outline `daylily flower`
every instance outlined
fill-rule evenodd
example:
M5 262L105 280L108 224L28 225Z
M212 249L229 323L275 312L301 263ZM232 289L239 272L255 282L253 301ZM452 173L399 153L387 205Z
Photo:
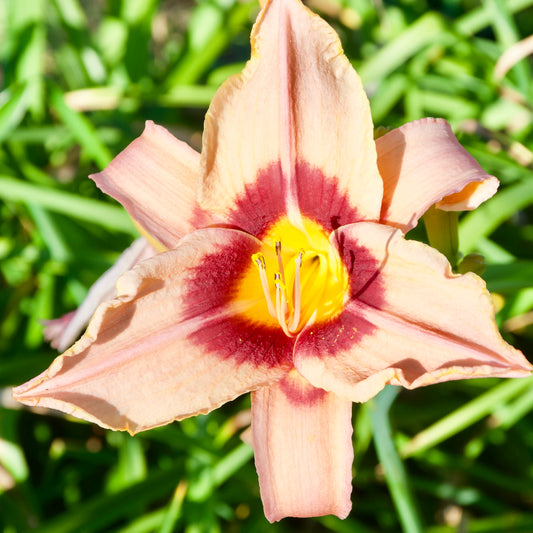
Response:
M206 116L202 156L153 123L102 172L93 177L100 188L121 202L146 233L168 250L142 262L118 279L116 298L99 306L84 336L37 378L15 389L15 398L25 404L52 407L109 428L137 432L208 411L252 390L252 437L262 497L268 520L334 514L345 518L350 510L352 447L351 403L369 400L388 383L412 388L448 380L489 376L516 377L529 375L532 368L521 353L503 341L495 325L493 306L483 281L473 274L454 275L445 257L425 244L403 238L430 205L472 208L492 194L497 185L460 146L445 121L429 119L409 124L374 141L369 105L358 76L349 63L333 30L297 0L270 0L262 10L252 32L252 57L243 72L227 81L216 94Z

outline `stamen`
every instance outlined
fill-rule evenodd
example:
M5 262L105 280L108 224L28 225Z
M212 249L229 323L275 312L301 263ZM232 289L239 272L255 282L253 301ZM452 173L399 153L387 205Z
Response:
M282 288L280 282L280 273L276 272L274 277L275 281L276 297L276 316L279 322L281 323L280 316L281 318L281 300Z
M277 318L276 308L274 306L271 296L266 273L266 262L263 254L253 254L252 259L255 263L258 268L261 283L267 305L268 311L273 318Z
M289 330L293 332L297 329L300 320L301 312L301 289L300 274L302 263L303 251L300 251L295 261L295 270L294 283L293 302L294 300L293 309L293 316Z
M263 254L261 253L257 253L252 255L252 260L256 265L259 269L266 269L266 262Z
M331 245L329 232L319 224L302 216L300 221L294 220L289 216L282 216L264 235L261 245L251 257L255 266L249 264L239 284L236 298L244 315L254 321L276 329L280 335L279 327L287 336L293 337L314 323L323 323L336 317L344 310L349 294L349 274L337 249ZM257 277L258 273L261 288L264 295L265 303L261 301L261 293Z
M286 298L285 293L285 286L281 281L281 277L280 273L276 273L275 276L276 298L276 311L277 319L284 333L288 336L292 336L287 326L286 319L288 307Z

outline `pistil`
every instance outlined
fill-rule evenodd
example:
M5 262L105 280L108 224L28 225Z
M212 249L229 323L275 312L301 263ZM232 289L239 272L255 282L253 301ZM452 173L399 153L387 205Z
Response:
M293 294L294 307L293 312L293 316L291 324L289 329L294 332L296 331L299 324L301 313L301 289L300 274L302 263L302 259L303 253L301 250L295 260L295 272Z

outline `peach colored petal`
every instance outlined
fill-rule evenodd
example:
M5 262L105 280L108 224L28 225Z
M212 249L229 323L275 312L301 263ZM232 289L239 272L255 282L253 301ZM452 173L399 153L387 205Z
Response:
M262 352L259 344L255 345L256 354L250 354L249 346L255 331L236 321L235 313L227 303L234 274L231 268L231 260L244 254L249 262L250 251L257 249L257 239L241 232L223 229L208 229L195 232L184 238L175 250L150 258L122 276L117 283L117 298L99 307L84 336L39 376L14 390L15 399L28 405L55 408L112 429L127 430L132 433L211 410L243 393L281 378L292 366L292 341L278 346L279 350L273 354L267 351L276 348L275 337Z
M91 318L99 304L114 297L116 290L115 286L118 279L123 273L145 259L155 255L155 249L142 237L135 240L119 257L113 266L104 273L91 287L85 299L78 309L57 319L44 321L45 328L44 333L45 339L50 342L53 347L60 351L66 350L79 336Z
M499 186L499 181L493 176L486 175L487 177L482 181L469 182L461 191L447 195L443 199L436 203L436 207L444 211L464 211L473 210L495 194Z
M321 327L313 327L301 335L295 348L295 367L313 384L355 401L366 401L379 392L386 383L413 388L438 382L473 377L522 377L530 375L532 367L521 353L503 340L495 325L492 301L483 281L474 274L454 275L446 259L432 248L416 241L405 240L399 230L375 223L358 223L338 230L337 235L342 245L345 257L355 256L352 277L363 276L367 282L353 295L344 312L336 321ZM369 266L373 263L357 262L362 250L367 250L375 260L374 272Z
M406 124L377 139L378 166L384 183L384 194L381 215L381 221L399 228L406 232L416 226L419 219L430 206L437 204L438 208L445 210L472 210L496 192L499 182L495 177L486 174L470 154L460 145L447 122L442 119L425 118Z
M378 219L382 193L382 183L377 170L373 130L368 101L359 78L344 55L338 37L331 27L296 0L270 0L260 14L252 32L252 56L242 73L229 79L216 94L207 113L203 140L200 202L203 207L231 218L235 204L241 205L240 217L232 221L250 233L255 229L241 212L246 211L252 219L257 211L283 212L298 226L300 212L332 209L331 218L342 214L341 206L333 207L329 196L341 196L343 202L358 210L358 218L338 221L343 224L362 219ZM321 179L314 178L315 169L319 171Z
M90 176L101 190L114 198L124 206L135 221L151 236L167 248L173 248L183 235L209 223L207 215L199 208L196 199L196 190L199 173L199 165L200 155L185 143L177 139L164 128L156 125L151 121L147 121L144 132L116 157L102 172Z
M294 370L282 380L268 387L262 388L252 393L252 426L255 460L266 518L272 523L288 516L299 517L321 516L331 514L344 518L349 514L351 507L352 474L351 467L353 459L352 430L351 419L352 403L312 386Z

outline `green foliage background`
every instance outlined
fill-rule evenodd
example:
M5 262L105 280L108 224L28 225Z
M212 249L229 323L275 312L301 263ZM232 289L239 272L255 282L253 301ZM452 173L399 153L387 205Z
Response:
M268 524L263 515L251 451L238 437L248 422L249 398L242 398L210 414L131 437L61 416L17 408L10 399L10 389L46 368L56 354L43 340L39 319L56 317L78 306L92 284L136 235L124 210L99 192L86 175L102 168L142 130L145 119L152 119L199 148L204 113L218 85L229 75L240 70L249 54L249 32L259 6L247 0L160 0L0 0L0 529L5 533L33 531L55 533L114 531L125 533L302 531L367 532L533 532L533 380L475 380L445 384L409 392L388 388L376 400L354 408L355 483L354 510L345 522L329 517ZM521 60L500 80L493 71L503 51L533 33L533 0L314 0L312 7L334 25L370 96L376 125L395 126L427 115L447 118L462 142L487 171L501 178L501 191L477 210L460 218L460 250L485 254L487 264L485 276L498 308L497 319L505 337L531 357L533 336L533 121L533 76L531 59ZM423 227L415 236L424 240Z

